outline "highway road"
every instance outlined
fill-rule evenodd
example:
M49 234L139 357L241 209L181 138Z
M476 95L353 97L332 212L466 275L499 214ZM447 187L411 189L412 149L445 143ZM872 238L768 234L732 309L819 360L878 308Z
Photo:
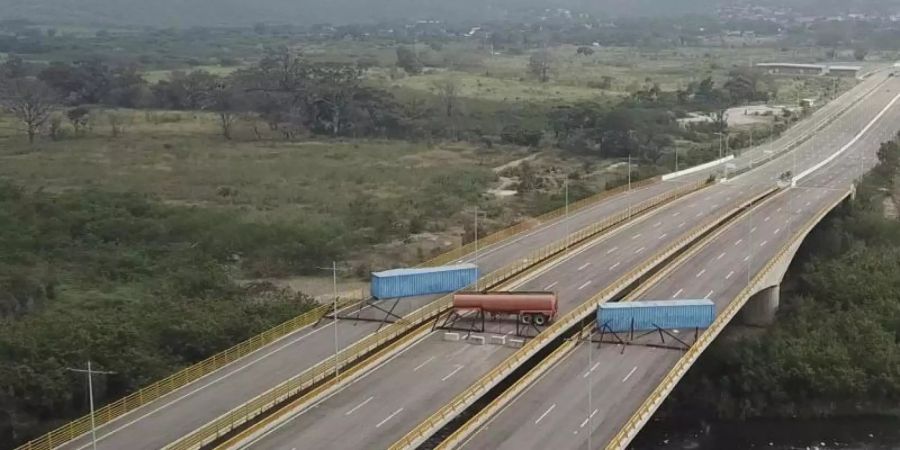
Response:
M302 329L218 371L116 420L98 429L99 449L157 449L175 440L283 381L310 368L334 354L334 322L326 319L318 327ZM625 210L632 205L656 196L682 184L681 180L659 183L614 196L598 204L570 214L568 227L557 220L509 240L479 250L478 264L484 274L497 269L526 256L533 250L564 238L567 227L571 232ZM338 346L343 349L379 328L379 323L344 320L338 320ZM402 300L394 313L402 315L434 300L440 296L425 296ZM90 446L88 437L84 436L63 447L70 449L84 449ZM378 317L377 311L371 308L363 312L363 316ZM473 258L466 258L461 261L473 262Z
M377 324L352 321L324 321L319 327L302 329L224 368L98 428L98 447L102 449L151 449L160 448L283 381L308 369L332 355L335 347L333 326L337 326L339 348L344 348L376 330ZM572 232L623 210L632 205L672 189L682 183L707 177L709 170L672 182L660 183L614 196L598 204L570 215L567 226L559 219L516 237L481 250L478 263L484 273L498 269L540 247L563 238L567 229ZM810 119L790 129L775 145L780 145L820 124L829 113L865 95L880 79L874 76L840 98L838 102L824 106ZM401 315L436 299L432 296L403 300L396 311ZM86 435L62 447L69 449L83 449L90 446ZM740 160L747 162L762 155L763 148L746 153ZM363 313L374 317L374 310Z
M355 448L362 442L369 448L383 448L388 446L486 372L510 354L508 347L443 341L442 332L435 332L345 389L298 414L249 446L264 449L318 447L326 444L338 448ZM677 201L599 239L551 267L532 274L512 287L523 290L555 290L559 294L561 315L568 312L688 231L695 224L711 216L720 215L737 203L765 190L785 168L780 161L739 177L733 184L721 184ZM797 168L804 168L822 159L833 149L852 138L850 131L862 129L891 99L877 94L833 126L802 146ZM423 363L436 375L428 378L412 369ZM512 328L498 330L502 334ZM352 428L353 433L341 433ZM453 358L444 358L450 352Z
M623 352L619 345L580 344L572 353L559 362L507 405L462 445L468 449L509 449L552 448L557 449L604 448L683 355L681 351L629 345ZM842 195L862 170L875 165L875 153L880 143L893 137L900 127L900 107L894 107L861 139L842 156L790 189L752 210L747 216L723 229L721 233L639 296L643 300L711 298L716 303L718 311L722 311L779 250L788 243L794 231Z

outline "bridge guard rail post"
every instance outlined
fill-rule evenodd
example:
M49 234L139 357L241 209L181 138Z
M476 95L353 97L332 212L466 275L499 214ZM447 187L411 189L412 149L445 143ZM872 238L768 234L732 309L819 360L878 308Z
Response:
M464 391L412 430L390 447L391 450L408 450L418 447L434 433L477 400L491 388L501 381L550 342L591 314L599 305L611 299L614 295L633 283L655 266L669 257L689 243L695 240L727 218L768 195L777 189L773 188L767 190L750 200L734 208L728 213L710 219L694 228L668 247L646 260L587 301L556 321Z
M740 310L753 294L758 285L767 277L769 273L781 259L785 257L797 239L801 239L812 230L818 222L843 200L850 193L848 192L825 207L798 230L794 235L764 267L721 313L710 328L703 332L695 343L678 361L673 368L639 408L630 418L607 446L607 450L624 450L650 418L700 355L713 341Z

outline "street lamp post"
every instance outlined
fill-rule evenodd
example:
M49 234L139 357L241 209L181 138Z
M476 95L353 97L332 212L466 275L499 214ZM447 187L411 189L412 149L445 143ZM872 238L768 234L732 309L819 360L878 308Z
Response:
M66 370L73 372L86 374L88 379L90 413L91 431L91 441L92 449L96 450L97 446L95 416L93 388L92 378L94 374L110 375L115 374L115 372L94 370L92 368L91 361L87 360L87 369L66 368Z
M337 272L336 263L334 260L332 265L333 281L333 311L334 321L333 325L334 331L334 343L335 347L334 366L334 370L335 378L337 378L339 374L338 356L339 352L338 322L339 319L338 314L338 297L336 276Z
M474 263L477 268L478 266L479 249L478 242L478 221L479 215L483 213L479 209L476 204L474 211ZM479 289L479 281L476 276L475 289L477 292Z
M569 177L566 172L564 181L565 199L565 220L564 218L565 226L565 231L566 235L565 242L565 247L566 253L568 253L569 241L569 182Z
M334 354L333 358L334 364L334 375L336 378L339 374L338 356L339 358L339 341L338 326L339 322L338 307L337 275L338 269L336 265L336 261L333 261L331 267L316 267L316 269L332 271L333 287L333 317L334 339ZM342 268L342 271L347 269Z
M632 165L631 158L632 158L630 150L629 149L628 162L628 191L632 190L631 189L631 175Z

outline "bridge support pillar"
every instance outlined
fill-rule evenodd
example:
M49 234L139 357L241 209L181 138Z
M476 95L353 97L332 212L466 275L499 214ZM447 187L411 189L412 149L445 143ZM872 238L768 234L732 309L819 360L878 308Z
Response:
M740 314L740 319L744 324L756 326L766 326L770 325L774 322L776 313L779 306L780 296L779 291L780 286L776 285L762 290L751 297L744 306Z

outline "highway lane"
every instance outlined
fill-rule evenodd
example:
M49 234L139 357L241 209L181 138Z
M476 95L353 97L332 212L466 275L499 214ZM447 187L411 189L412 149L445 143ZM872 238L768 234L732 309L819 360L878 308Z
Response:
M681 351L644 347L628 347L623 354L619 346L582 344L530 386L463 445L470 449L511 449L544 448L567 449L604 447L665 376L681 356ZM862 169L875 164L874 150L897 131L900 108L894 108L873 130L843 157L820 170L799 185L754 210L740 221L727 227L723 232L641 295L639 299L712 298L720 312L786 243L794 230L843 193L832 188L849 186Z
M172 441L270 388L328 358L334 351L334 323L325 320L319 327L303 329L212 374L99 428L98 433L100 448L157 448ZM515 238L480 250L479 263L484 273L499 268L534 249L563 238L567 229L573 231L668 190L682 182L687 182L707 176L708 171L670 183L661 183L613 197L599 204L572 214L568 221L568 227L559 219ZM337 324L339 348L344 348L376 330L378 324L341 321ZM431 296L401 301L396 313L402 315L437 298ZM812 126L812 120L800 124L788 131L780 142L801 131L803 126ZM865 82L841 101L847 102L864 94ZM88 444L86 436L69 444L65 448L86 448ZM829 105L820 109L823 113L840 105ZM370 310L363 313L375 318L375 312Z
M220 370L108 424L98 428L98 449L155 449L173 441L275 385L310 368L334 354L334 322L326 319L318 327L302 329ZM557 241L565 237L567 228L572 232L624 210L630 206L682 185L682 180L656 184L614 196L598 204L570 214L568 225L558 220L511 239L479 250L479 265L484 273L501 268L519 258L525 257L533 250ZM344 348L377 330L380 324L345 320L338 322L338 346ZM425 296L402 300L394 312L403 315L434 300L440 296ZM88 435L67 444L64 448L81 449L89 447ZM385 316L370 308L361 314L373 318ZM462 260L472 262L472 257Z
M339 394L316 407L316 416L301 414L254 445L257 448L289 448L332 436L333 444L342 447L352 447L352 443L338 436L339 430L351 428L364 435L365 441L375 448L386 446L405 432L394 427L373 427L386 417L398 418L408 431L408 421L424 418L456 393L454 388L420 379L399 369L400 363L388 363L359 383L361 391L378 392L389 389L392 384L426 384L429 395L419 398L408 396L385 400L376 407L371 415L349 418L340 414L341 407L357 396L357 391L347 391ZM630 239L615 233L590 249L587 261L579 254L520 288L526 290L552 287L560 292L562 314L566 312L615 279L617 274L625 273L646 255L651 255L661 247L640 244L647 242L646 237L653 236L657 242L670 241L675 235L711 212L688 213L680 208L705 204L714 209L724 206L716 198L722 200L731 186L720 185L700 193L710 197L697 201L686 198L623 230L631 233ZM824 158L823 148L833 147L837 139L851 139L849 130L862 128L890 99L882 101L877 99L849 120L846 129L839 127L808 142ZM441 369L449 371L461 366L454 374L457 384L461 379L477 380L486 370L481 366L449 362ZM761 181L773 180L784 168L776 164L752 173ZM443 345L436 334L418 343L430 348L425 354L439 355ZM605 258L606 278L586 268ZM610 251L618 255L631 253L638 257L619 262L603 254ZM508 353L499 351L489 357L497 363ZM472 352L468 357L470 361L484 362L483 357ZM674 211L662 222L654 218L665 216L667 211ZM752 185L758 191L765 188L762 184ZM615 243L628 243L622 248ZM671 234L662 230L675 230Z
M442 331L437 331L416 343L410 350L385 364L344 390L297 415L251 446L258 449L316 448L327 443L334 448L357 448L361 442L368 448L386 448L415 424L487 372L515 350L507 346L474 344L470 342L444 342ZM735 202L748 200L759 192L744 187L723 185L721 189L700 192L678 201L602 238L587 248L574 251L567 258L551 267L541 270L511 287L522 290L543 290L549 288L557 292L560 302L560 315L569 312L607 285L670 244L671 240L689 232L693 223L705 217L722 214ZM508 322L499 329L497 324L489 324L487 337L512 333L516 326ZM362 402L371 396L378 398L361 407L365 414L346 415L347 406L357 401ZM423 363L442 376L425 377L409 368ZM403 395L385 395L401 388ZM444 376L452 376L452 381L446 382ZM340 433L351 428L354 433Z

